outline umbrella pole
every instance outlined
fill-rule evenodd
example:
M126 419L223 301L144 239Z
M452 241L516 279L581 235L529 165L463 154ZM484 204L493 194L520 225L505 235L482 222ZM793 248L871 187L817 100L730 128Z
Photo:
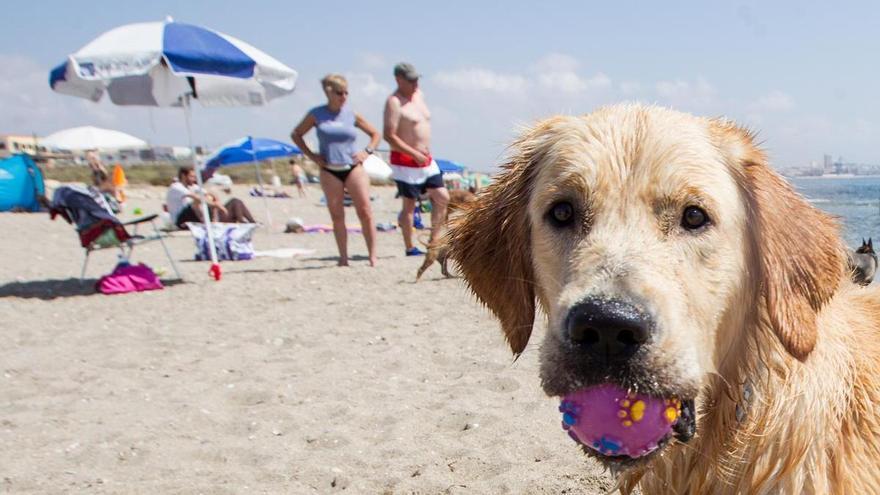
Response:
M253 141L251 141L252 153L253 162L256 169L257 180L259 187L262 193L262 197L266 214L269 231L270 235L272 232L272 223L268 200L267 201L266 194L266 190L263 185L259 163L256 158L256 151L253 147Z
M217 257L214 241L210 215L201 172L198 166L195 149L193 144L190 120L191 120L190 101L191 94L183 97L183 103L188 140L192 155L193 161L193 167L196 173L197 181L199 188L200 203L206 230L211 260L212 264L209 273L215 280L219 281L221 276L221 269Z

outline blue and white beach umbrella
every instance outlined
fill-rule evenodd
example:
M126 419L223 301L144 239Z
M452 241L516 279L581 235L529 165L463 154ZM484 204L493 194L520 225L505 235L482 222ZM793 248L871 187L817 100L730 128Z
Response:
M208 158L205 163L205 168L210 170L225 166L252 162L256 168L257 179L261 189L263 189L263 185L259 166L259 162L268 159L302 154L301 150L295 146L279 141L266 138L253 138L249 136L223 145ZM267 218L267 225L272 226L272 220L267 200L264 193L263 200Z
M106 91L114 104L167 107L184 105L183 97L192 96L206 106L246 106L263 105L268 101L293 92L297 79L297 72L261 51L238 39L203 27L168 20L164 22L139 23L126 25L107 31L69 56L68 60L51 70L49 81L51 88L57 92L99 101Z
M297 72L248 44L230 36L198 26L175 22L170 18L163 22L129 24L108 31L69 56L67 61L51 70L49 80L51 88L57 92L84 98L97 102L107 93L114 104L166 107L183 107L186 118L187 132L192 149L192 137L190 127L190 99L197 99L203 106L257 106L266 104L269 100L292 93L297 79ZM212 262L210 273L219 281L221 273L212 236L208 235L208 241ZM196 174L199 181L202 211L208 233L212 232L207 204L202 187L201 174Z
M205 167L210 169L228 165L262 161L269 159L302 154L296 146L279 141L266 138L253 138L249 136L223 145L206 160Z

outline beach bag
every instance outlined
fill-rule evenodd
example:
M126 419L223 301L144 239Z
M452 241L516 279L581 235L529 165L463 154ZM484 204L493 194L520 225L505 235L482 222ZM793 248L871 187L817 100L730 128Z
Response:
M252 259L254 255L254 250L251 238L258 224L211 223L213 238L218 260L230 260L235 261ZM195 259L199 261L211 260L209 246L205 225L201 223L187 222L187 226L194 238L196 246Z
M135 292L164 289L164 286L156 275L148 266L143 264L133 265L125 263L118 265L111 274L101 277L96 284L96 289L103 294L119 294L131 292Z
M363 163L364 169L371 180L381 182L386 182L390 180L393 172L390 166L382 159L374 154L370 154Z

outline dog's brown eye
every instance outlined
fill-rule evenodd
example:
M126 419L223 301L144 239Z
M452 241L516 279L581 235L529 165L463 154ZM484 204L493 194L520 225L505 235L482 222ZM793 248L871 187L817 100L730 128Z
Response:
M709 222L709 218L705 211L698 207L694 206L689 206L684 211L682 218L682 226L689 230L696 230L702 228Z
M560 202L555 204L554 204L549 213L549 216L552 222L557 226L564 226L568 225L573 221L574 215L574 208L569 202Z

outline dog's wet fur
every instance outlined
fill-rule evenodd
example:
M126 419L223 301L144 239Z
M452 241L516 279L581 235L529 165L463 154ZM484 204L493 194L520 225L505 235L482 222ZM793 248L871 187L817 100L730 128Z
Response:
M536 316L545 314L548 323L540 347L540 378L545 393L557 398L601 383L682 403L681 417L656 451L640 459L613 457L583 449L617 474L620 491L652 494L880 493L880 290L854 285L836 219L812 206L773 170L751 132L727 120L701 118L659 107L632 104L604 107L588 115L551 117L524 131L511 147L508 159L492 182L462 214L452 218L446 247L472 292L496 315L513 353L519 356L529 344ZM877 265L871 242L865 242L856 255L866 258L871 277Z

